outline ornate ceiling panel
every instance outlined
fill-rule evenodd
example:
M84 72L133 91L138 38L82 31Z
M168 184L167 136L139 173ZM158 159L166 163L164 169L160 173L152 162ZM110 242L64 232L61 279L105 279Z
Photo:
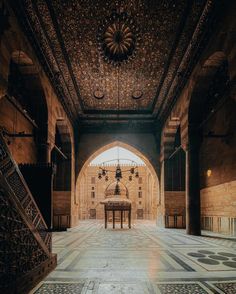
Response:
M113 118L119 113L124 116L143 118L154 118L162 113L171 103L172 87L177 78L181 78L179 70L183 64L186 53L197 39L194 34L204 11L211 1L201 0L190 1L186 0L127 0L123 1L87 0L21 0L20 11L25 14L26 21L24 23L27 33L33 35L52 75L52 81L60 91L64 106L74 118Z

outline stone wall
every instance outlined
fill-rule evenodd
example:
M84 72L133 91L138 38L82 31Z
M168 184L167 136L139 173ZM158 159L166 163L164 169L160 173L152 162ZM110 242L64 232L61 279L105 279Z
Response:
M201 205L202 223L202 227L207 230L210 230L216 232L234 235L236 235L236 181L226 182L226 183L206 188L201 190Z

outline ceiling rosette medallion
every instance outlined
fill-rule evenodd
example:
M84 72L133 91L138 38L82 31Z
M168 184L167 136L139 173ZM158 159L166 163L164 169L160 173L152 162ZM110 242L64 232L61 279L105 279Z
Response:
M135 52L138 48L140 39L139 35L139 31L135 23L134 19L125 12L120 13L114 12L102 22L98 32L98 37L99 47L101 54L106 62L110 63L114 65L118 65L124 62L131 60L135 56Z

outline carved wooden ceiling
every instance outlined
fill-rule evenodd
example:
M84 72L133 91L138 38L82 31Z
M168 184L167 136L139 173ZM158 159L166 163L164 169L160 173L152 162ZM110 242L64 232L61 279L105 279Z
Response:
M179 86L190 69L190 62L193 58L211 11L211 1L201 0L127 0L123 1L93 0L24 0L20 1L13 1L18 16L37 51L43 64L61 99L66 110L73 119L126 119L160 119L172 103Z

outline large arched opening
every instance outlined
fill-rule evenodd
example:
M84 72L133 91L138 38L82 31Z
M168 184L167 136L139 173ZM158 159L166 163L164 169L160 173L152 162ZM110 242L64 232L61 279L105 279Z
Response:
M236 126L235 113L236 107L235 102L230 96L230 89L227 58L223 52L217 52L210 56L203 65L190 99L188 114L188 141L187 164L187 232L190 234L201 234L201 228L222 233L232 233L234 229L232 223L234 216L232 204L234 200L231 186L235 178L234 168L235 164L235 124ZM224 205L224 212L221 211Z
M140 152L133 147L125 143L119 141L115 141L110 144L104 146L91 155L82 167L76 182L76 201L79 205L79 219L91 219L89 218L103 219L104 217L103 207L100 202L106 198L106 191L115 183L114 173L117 165L113 163L109 163L109 171L111 171L108 179L99 179L98 176L100 164L96 163L96 159L99 155L104 154L105 158L108 151L117 148L123 149L135 155L141 161L137 164L138 168L139 176L137 179L134 175L131 181L130 178L131 174L128 172L123 172L123 176L119 184L126 189L128 197L132 202L132 218L134 222L137 219L143 219L156 220L157 206L159 202L159 181L155 170L149 160ZM121 170L125 171L129 171L131 165L127 162L123 164L120 160L121 164ZM114 159L117 159L116 155Z

